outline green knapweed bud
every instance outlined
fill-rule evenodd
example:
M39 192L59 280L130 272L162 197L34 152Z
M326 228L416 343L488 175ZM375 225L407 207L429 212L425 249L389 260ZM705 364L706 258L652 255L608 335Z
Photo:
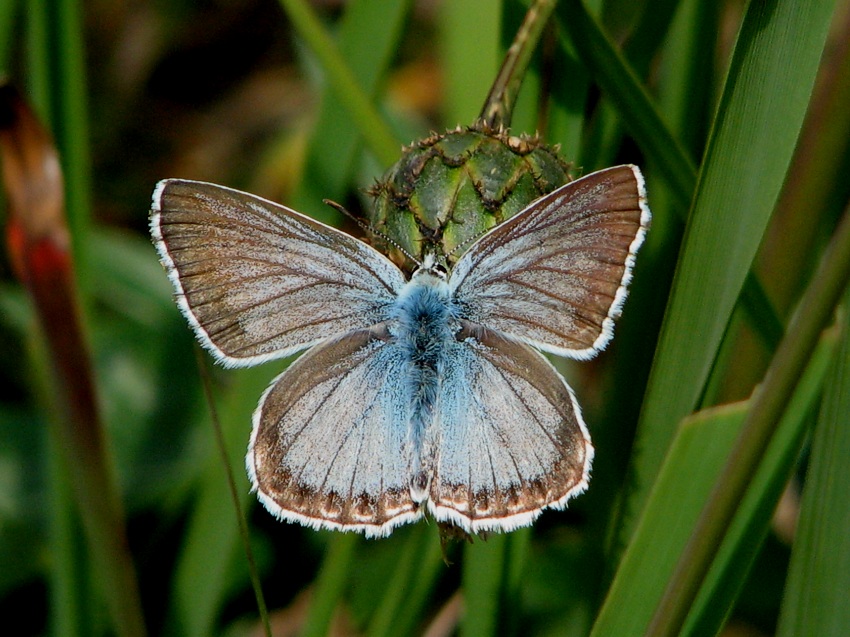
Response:
M488 230L519 212L534 200L569 181L568 166L557 156L557 149L547 146L536 136L512 136L506 131L490 131L479 125L433 135L405 148L401 158L369 192L375 199L367 221L376 232L374 243L408 273L417 267L404 252L420 262L429 251L446 259L449 267L455 263L465 247Z

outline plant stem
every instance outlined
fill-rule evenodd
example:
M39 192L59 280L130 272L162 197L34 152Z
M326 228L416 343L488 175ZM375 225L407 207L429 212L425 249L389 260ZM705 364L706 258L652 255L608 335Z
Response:
M484 129L497 130L509 127L518 93L535 50L545 27L555 7L555 0L536 0L529 9L507 53L497 76L486 99L480 115L479 124Z
M45 380L54 416L52 422L59 450L64 454L81 520L99 579L100 589L110 610L115 635L139 637L145 634L141 602L125 531L123 506L112 464L107 436L99 412L93 370L84 328L70 245L71 240L64 214L64 191L58 153L49 135L26 104L11 86L0 87L0 150L10 213L7 230L10 257L18 276L27 289L38 317L50 372Z

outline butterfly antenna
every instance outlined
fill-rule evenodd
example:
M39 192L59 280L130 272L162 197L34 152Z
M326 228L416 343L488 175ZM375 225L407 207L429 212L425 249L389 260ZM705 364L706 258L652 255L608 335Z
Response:
M491 230L492 228L483 230L477 234L468 238L464 241L460 243L445 256L446 259L448 259L457 253L460 252L470 245L476 241L482 236Z
M382 232L357 217L340 204L328 199L323 199L323 203L332 207L350 219L355 223L363 230L369 234L374 235L378 237L398 250L419 267L421 267L422 263L397 242Z

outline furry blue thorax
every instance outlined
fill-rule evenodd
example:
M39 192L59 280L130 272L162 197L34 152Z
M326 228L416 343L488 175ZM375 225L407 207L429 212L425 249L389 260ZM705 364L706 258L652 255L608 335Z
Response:
M412 462L411 493L415 501L423 502L427 497L433 468L422 458L430 456L423 447L429 437L428 428L432 424L445 367L457 329L457 309L452 300L444 269L436 265L432 257L427 259L400 292L392 311L392 324L390 332L404 351L408 362L407 387L411 416L408 426L408 437L413 455Z
M408 349L411 359L420 367L435 367L444 343L453 338L452 323L457 314L446 279L445 271L434 265L433 259L426 259L425 263L414 273L411 279L400 292L396 301L392 317L396 322L394 333L402 345Z

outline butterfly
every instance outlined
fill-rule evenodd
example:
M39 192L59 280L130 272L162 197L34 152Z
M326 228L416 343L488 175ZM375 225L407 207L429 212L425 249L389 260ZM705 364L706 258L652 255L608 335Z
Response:
M370 537L388 536L395 527L427 516L466 532L507 531L531 524L545 508L560 509L587 486L594 451L574 393L541 351L584 361L605 348L625 300L635 259L651 220L642 175L636 166L622 165L589 174L547 194L473 242L449 272L438 255L428 254L409 278L385 256L362 241L287 208L252 195L210 183L173 179L159 182L153 196L150 233L176 292L176 301L203 346L225 367L251 366L307 350L266 388L255 411L246 464L251 483L265 507L278 518L314 528L361 532Z

